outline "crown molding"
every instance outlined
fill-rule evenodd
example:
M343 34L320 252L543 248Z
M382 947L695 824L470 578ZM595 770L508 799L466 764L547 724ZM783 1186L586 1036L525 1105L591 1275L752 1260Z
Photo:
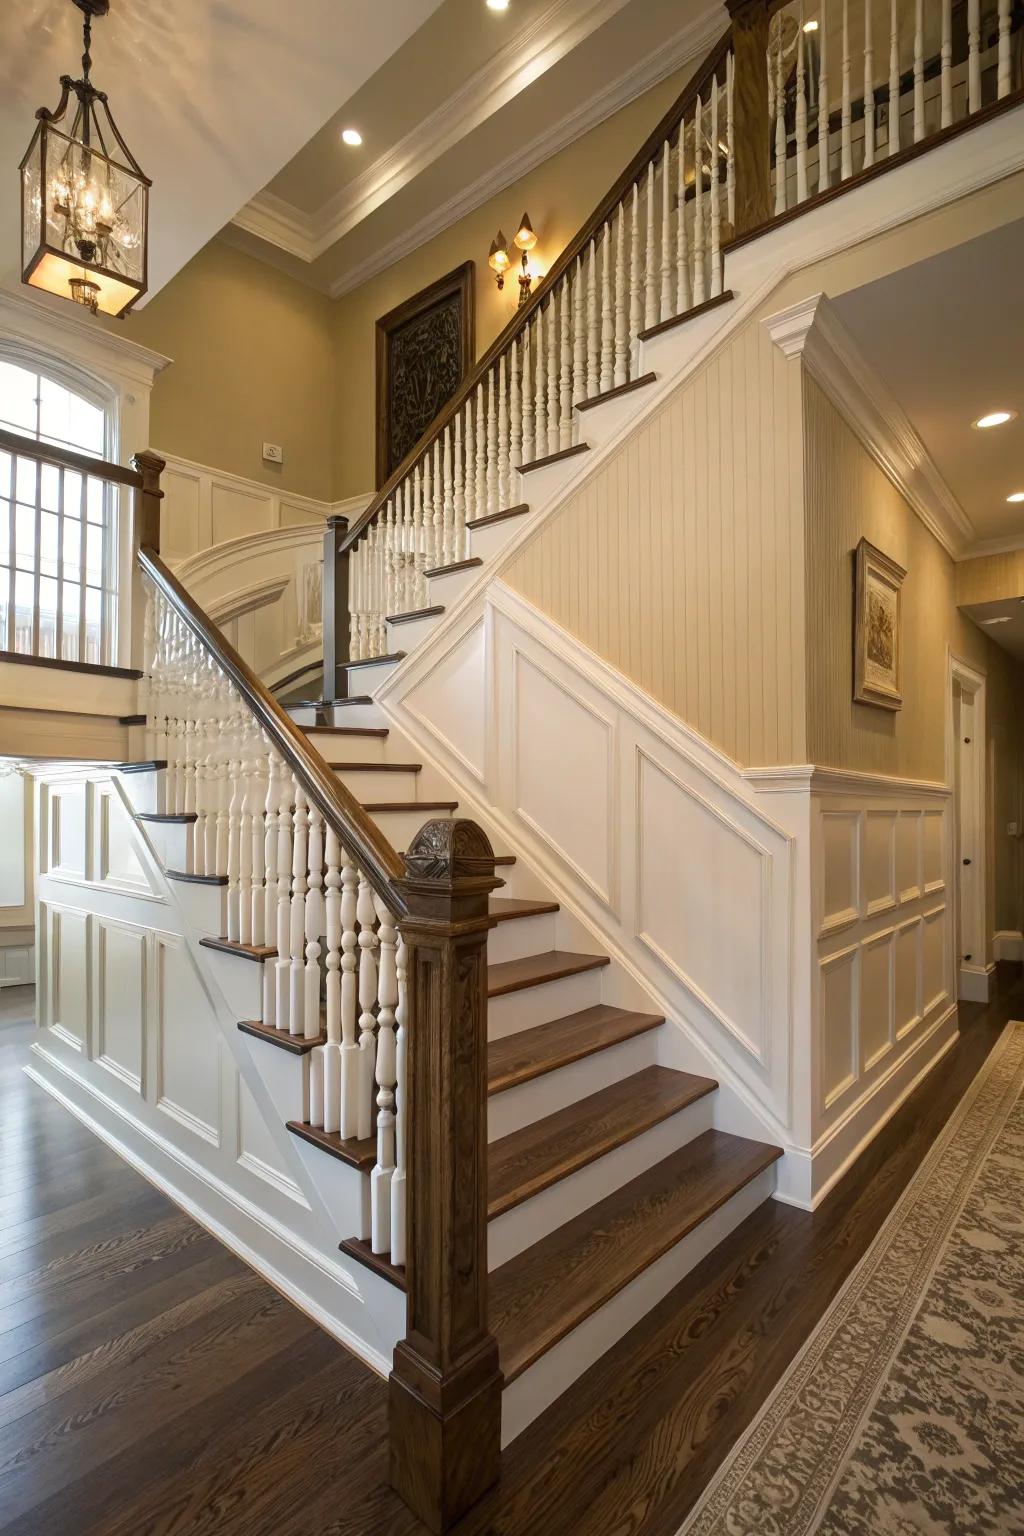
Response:
M602 0L597 6L581 4L581 0L557 0L530 29L491 61L404 139L315 214L306 214L270 192L261 192L231 221L238 227L308 263L314 261L366 217L616 13L626 0ZM720 6L715 5L536 137L513 152L371 256L339 275L327 290L334 299L361 285L527 174L713 45L727 23Z
M948 798L953 789L945 783L813 764L794 764L740 769L743 779L761 793L794 793L867 797L907 794Z
M49 350L104 373L116 372L122 379L150 389L156 375L171 362L171 358L105 328L96 321L85 319L79 308L60 298L47 299L25 291L0 288L0 332L43 345Z
M827 297L819 292L762 321L771 338L787 358L800 357L805 368L816 379L869 452L936 539L953 559L962 558L976 542L975 527L941 474L920 437L885 382L860 351Z

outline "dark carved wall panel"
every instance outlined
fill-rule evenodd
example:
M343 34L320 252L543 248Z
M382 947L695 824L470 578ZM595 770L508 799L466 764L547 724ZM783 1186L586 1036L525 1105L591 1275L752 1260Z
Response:
M471 365L474 353L473 263L468 262L391 311L377 322L377 483L379 487L399 465L455 391Z

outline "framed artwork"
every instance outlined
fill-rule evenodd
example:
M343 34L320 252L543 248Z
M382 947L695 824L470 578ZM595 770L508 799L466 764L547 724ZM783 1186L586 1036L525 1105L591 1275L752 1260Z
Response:
M462 382L474 359L474 264L470 261L450 272L379 319L376 324L376 475L378 489L388 479Z
M907 572L863 537L856 549L855 569L854 701L896 711L902 707L902 585Z

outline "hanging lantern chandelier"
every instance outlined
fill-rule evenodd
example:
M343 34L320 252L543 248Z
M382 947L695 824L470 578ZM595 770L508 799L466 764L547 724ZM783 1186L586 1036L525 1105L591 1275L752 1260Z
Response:
M90 78L91 21L108 13L109 0L71 0L84 15L82 79L61 76L62 95L54 112L42 107L35 113L39 124L21 164L23 282L80 303L92 313L125 314L147 288L148 198L151 184L129 150L114 121L104 92L97 90Z

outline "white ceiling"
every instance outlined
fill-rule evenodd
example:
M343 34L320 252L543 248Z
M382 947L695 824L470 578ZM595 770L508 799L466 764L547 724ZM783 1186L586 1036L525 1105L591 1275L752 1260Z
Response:
M511 0L507 12L494 13L480 0L444 0L420 29L361 89L341 101L323 126L256 198L235 215L231 241L335 297L347 291L493 196L625 104L705 52L729 21L720 0L583 0ZM342 144L340 133L346 125L358 128L365 142L356 150Z
M936 468L975 531L967 553L976 554L1024 546L1024 504L1007 504L1006 495L1024 488L1024 304L1021 300L1021 275L1024 270L1024 220L1018 220L837 298L834 306L861 351L892 391ZM1015 409L1020 415L1007 425L985 431L972 428L972 421L999 408ZM1008 626L993 626L995 639Z
M1000 645L1018 660L1024 661L1024 593L1017 597L985 603L963 605L962 611L977 623L989 638Z
M155 292L293 157L343 101L347 101L432 14L439 0L252 0L111 0L111 13L93 24L93 81L108 93L119 128L154 185L151 203L150 293ZM6 194L0 204L0 282L10 286L20 280L19 212L15 171L33 131L36 108L56 106L61 73L80 74L82 14L67 0L7 0L0 16L0 165L6 167Z

